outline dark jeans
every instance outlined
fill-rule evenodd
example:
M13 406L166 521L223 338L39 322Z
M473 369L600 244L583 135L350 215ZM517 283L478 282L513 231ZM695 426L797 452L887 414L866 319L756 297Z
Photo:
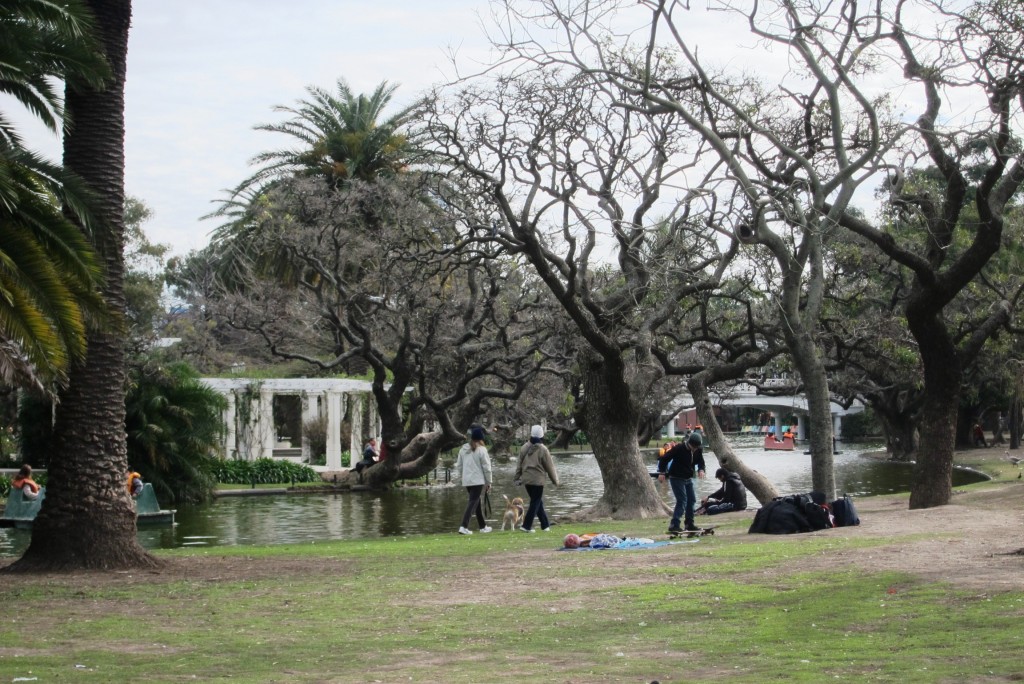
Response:
M527 530L531 529L535 516L539 519L542 529L547 529L549 526L549 521L544 508L542 498L544 487L540 485L525 485L525 488L530 498L530 502L524 517L522 528Z
M685 516L685 526L694 527L694 516L696 505L696 496L694 484L692 478L678 478L670 477L669 482L675 498L675 505L670 527L674 529L679 527L680 519Z
M475 512L478 523L481 529L486 526L486 522L483 511L481 498L485 485L475 485L466 487L469 496L469 500L461 521L461 527L468 528L471 518Z
M705 510L706 514L711 515L728 512L735 510L735 504L728 502L721 502L723 503L712 504L708 505Z

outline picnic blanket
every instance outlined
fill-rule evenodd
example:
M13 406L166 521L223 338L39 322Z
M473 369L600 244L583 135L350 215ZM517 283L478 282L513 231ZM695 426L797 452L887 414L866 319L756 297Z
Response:
M636 538L632 537L620 538L610 534L601 533L593 536L589 541L588 545L574 548L564 547L558 550L567 551L591 551L611 549L616 550L631 550L655 548L672 544L699 542L697 538L684 540L670 541L658 541L648 538Z

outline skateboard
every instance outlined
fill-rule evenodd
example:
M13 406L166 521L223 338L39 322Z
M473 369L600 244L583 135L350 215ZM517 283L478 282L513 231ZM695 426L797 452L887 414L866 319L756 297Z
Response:
M707 535L714 535L714 531L717 525L711 525L713 526L704 527L697 530L689 531L684 530L674 533L669 533L669 539L675 539L681 537L691 538L704 536Z

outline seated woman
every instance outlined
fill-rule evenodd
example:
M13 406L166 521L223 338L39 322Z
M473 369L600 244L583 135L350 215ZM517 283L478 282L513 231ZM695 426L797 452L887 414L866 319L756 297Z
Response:
M702 501L701 506L695 513L699 515L712 515L732 511L745 510L747 506L746 495L746 490L738 474L719 468L714 475L723 484L720 488Z
M23 464L14 478L11 483L12 489L21 489L23 496L26 500L33 500L37 498L41 487L31 478L32 470L31 466L27 464Z

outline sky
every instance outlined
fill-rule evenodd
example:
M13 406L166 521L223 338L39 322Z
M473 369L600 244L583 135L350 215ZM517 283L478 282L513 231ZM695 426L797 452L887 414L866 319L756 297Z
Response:
M296 105L311 85L333 91L339 77L345 79L355 93L372 92L381 81L400 84L393 100L396 109L415 100L418 94L452 77L451 55L466 66L479 63L489 52L479 18L487 11L487 0L291 0L134 0L126 82L126 193L144 202L155 214L143 228L151 241L171 245L171 254L183 254L206 245L217 220L201 220L230 189L250 174L249 159L263 151L289 147L287 136L253 130L253 126L287 119L272 109L277 105ZM61 159L60 139L26 117L19 128L27 145L53 160Z
M143 227L150 241L170 245L173 256L204 247L218 220L200 218L218 208L217 201L253 171L248 161L259 152L290 147L287 136L254 130L255 125L284 121L288 116L274 111L276 105L292 106L306 97L308 85L333 91L338 78L344 78L355 93L371 93L381 81L400 85L392 101L396 109L411 103L423 92L454 77L453 58L462 72L478 71L492 56L484 29L489 25L489 0L299 0L134 0L126 89L126 192L150 207L154 216ZM771 56L744 31L729 30L722 12L706 12L697 7L687 18L686 29L701 44L701 54L723 65L753 64L767 72L788 67L784 55ZM20 128L28 146L57 161L61 156L59 139L26 116Z

